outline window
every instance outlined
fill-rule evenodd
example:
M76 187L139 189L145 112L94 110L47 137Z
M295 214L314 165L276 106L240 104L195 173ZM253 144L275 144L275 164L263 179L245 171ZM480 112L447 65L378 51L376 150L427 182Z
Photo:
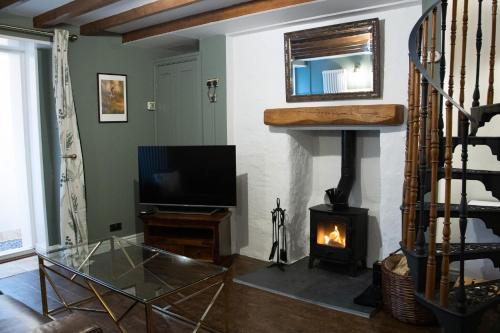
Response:
M35 41L11 38L0 36L0 156L2 156L0 166L0 224L0 257L33 249L35 243L46 244L46 231L45 202L43 186L40 132L40 120L38 104L36 46Z

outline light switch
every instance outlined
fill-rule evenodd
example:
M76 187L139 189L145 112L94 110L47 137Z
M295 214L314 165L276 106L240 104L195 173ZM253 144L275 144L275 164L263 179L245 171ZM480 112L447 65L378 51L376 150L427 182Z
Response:
M156 109L156 103L153 101L148 101L147 104L147 110L150 111L155 111Z

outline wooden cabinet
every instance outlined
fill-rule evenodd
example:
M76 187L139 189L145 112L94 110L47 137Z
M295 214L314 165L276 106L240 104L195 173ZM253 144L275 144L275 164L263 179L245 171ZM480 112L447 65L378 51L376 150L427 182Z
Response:
M167 213L158 213L141 216L144 226L144 234L145 244L154 247L178 254L193 258L213 262L219 265L224 257L230 256L231 252L230 229L230 219L231 213L226 210L209 215L193 214Z

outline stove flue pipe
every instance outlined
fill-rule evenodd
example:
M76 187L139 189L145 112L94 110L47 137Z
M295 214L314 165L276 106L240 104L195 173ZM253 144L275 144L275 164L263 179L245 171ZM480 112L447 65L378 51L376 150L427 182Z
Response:
M355 177L355 167L356 145L356 131L352 131L342 130L342 143L341 177L337 187L326 190L326 192L333 207L333 209L341 209L349 207L348 201Z

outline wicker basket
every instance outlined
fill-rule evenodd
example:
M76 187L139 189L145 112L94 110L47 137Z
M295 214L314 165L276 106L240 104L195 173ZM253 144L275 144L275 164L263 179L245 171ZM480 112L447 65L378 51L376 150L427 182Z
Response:
M382 266L382 289L384 308L391 313L392 316L403 322L416 325L431 325L437 321L431 311L424 307L416 301L414 293L414 283L411 276L402 276L391 271L404 255L398 254L390 256L383 261Z

